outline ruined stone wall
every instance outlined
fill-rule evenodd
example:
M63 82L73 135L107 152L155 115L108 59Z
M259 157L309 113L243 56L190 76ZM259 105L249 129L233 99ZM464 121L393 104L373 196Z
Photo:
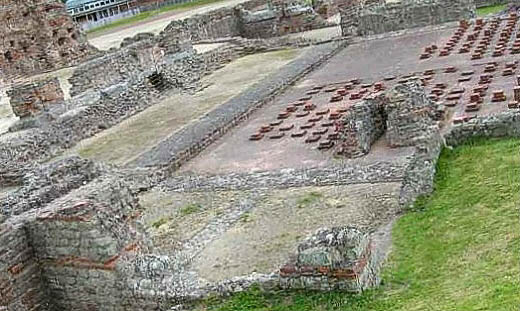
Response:
M298 253L294 262L289 262L280 269L280 287L284 289L302 289L309 290L359 292L378 285L381 279L378 272L381 261L375 258L374 244L369 235L351 227L341 228L321 229L303 241L298 247Z
M118 260L127 253L143 248L133 223L139 212L138 203L127 187L119 181L110 178L105 180L97 180L56 200L43 209L38 211L35 219L28 224L28 235L31 239L36 257L41 266L45 284L48 288L53 307L58 310L119 310L124 308L125 300L130 300L131 294L124 284L119 284L124 278L117 273L115 266Z
M429 194L434 190L433 188L437 162L441 152L444 146L442 137L438 129L435 131L431 131L421 135L421 139L416 141L414 153L406 169L405 177L401 189L399 201L402 206L412 205L419 196Z
M22 223L14 223L6 222L2 223L0 215L0 310L13 311L45 311L49 310L47 307L48 301L46 295L45 288L42 282L42 276L38 265L33 256L33 250L26 235L26 231Z
M336 153L352 158L362 156L368 153L372 144L385 133L387 143L391 147L400 147L417 146L427 136L438 131L435 120L437 116L437 105L429 99L418 81L411 81L403 85L399 84L387 91L373 95L372 98L354 104L338 123L340 134L340 141L336 149Z
M72 86L70 92L72 97L88 90L94 89L101 90L120 83L131 81L141 80L162 65L164 65L165 57L171 57L175 58L177 54L193 50L189 42L178 40L172 40L167 44L159 39L153 37L150 39L142 40L84 63L77 67L69 81Z
M164 34L167 36L171 35L176 36L180 36L194 42L202 40L214 39L226 37L234 37L240 35L240 24L237 12L234 8L223 8L204 14L196 15L186 19L172 21L164 30Z
M484 116L477 117L464 123L454 125L445 136L446 144L453 146L459 145L473 138L519 137L520 137L520 110L514 109L506 112Z
M281 11L275 11L273 12L267 12L263 14L245 13L241 13L241 31L240 35L246 38L266 38L280 36L291 33L300 32L325 27L329 24L320 16L312 11L300 12L293 14Z
M52 78L26 84L13 85L7 93L10 98L10 104L15 115L22 118L36 115L41 111L47 109L49 106L62 103L64 99L64 94L57 78Z
M136 196L118 176L100 178L55 200L43 208L29 210L22 214L11 217L0 225L0 294L0 307L10 311L22 311L71 310L88 311L92 310L109 311L139 310L150 311L160 308L166 309L161 296L145 290L161 285L159 280L154 286L151 279L166 272L167 261L157 256L149 255L144 256L151 248L137 220L141 212Z
M192 176L188 175L169 178L164 181L161 186L170 191L201 192L210 191L223 191L246 190L268 188L275 188L282 189L292 187L321 186L367 183L374 183L401 182L405 177L406 169L409 163L407 159L402 159L395 161L386 161L376 162L369 165L357 164L351 164L337 165L320 168L298 169L282 169L275 171L262 171L251 173L234 173L222 175L200 176ZM409 152L411 157L413 152Z
M341 20L343 35L359 35L364 36L383 33L400 30L438 24L465 19L470 19L476 17L475 8L475 4L473 0L405 0L396 3L374 4L368 4L362 3L352 8L348 8L342 9Z
M200 14L181 20L173 20L164 30L164 37L178 36L187 39L193 42L216 39L221 38L241 36L241 21L239 14L239 10L250 10L265 5L265 0L252 0L243 3L235 7L217 9L204 14Z
M57 0L2 0L0 4L0 73L7 78L20 77L51 70L72 64L82 60L94 50L86 42L85 38L79 31L68 14L64 4Z
M340 132L340 143L336 151L339 154L352 158L359 157L368 154L372 145L378 138L382 136L386 129L386 114L384 110L385 100L384 96L379 96L376 98L363 101L355 104L348 110L346 114L342 119L339 126Z
M424 136L436 131L435 117L436 105L427 96L422 87L418 84L407 84L406 86L398 85L385 95L388 100L385 105L386 115L386 136L388 143L391 147L400 147L417 145L418 141L422 140Z
M100 165L88 160L77 157L69 157L39 166L33 166L30 171L25 174L18 180L10 182L11 185L17 184L20 187L15 191L2 199L0 203L0 215L10 216L17 215L33 209L41 208L46 204L66 194L70 191L80 187L101 175L106 169Z

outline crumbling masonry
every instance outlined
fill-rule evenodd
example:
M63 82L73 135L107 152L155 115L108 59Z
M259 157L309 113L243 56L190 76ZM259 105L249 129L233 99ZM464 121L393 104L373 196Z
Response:
M358 293L381 283L380 270L388 252L392 222L417 198L432 191L437 160L444 145L456 146L474 137L520 137L519 85L515 55L518 15L473 21L473 1L420 1L386 4L381 1L324 1L316 12L306 4L275 1L274 9L266 9L264 1L254 0L173 22L160 34L140 34L124 40L120 48L104 52L94 51L72 25L60 2L0 2L6 25L0 29L0 67L4 78L38 73L74 64L66 93L63 81L53 76L9 83L8 103L20 119L0 136L0 311L78 310L82 311L177 310L210 295L227 295L258 285L262 290L337 290ZM164 121L183 123L124 164L106 163L76 155L75 149L94 137L105 135L122 124L135 133L131 120L171 99L166 108L189 111L187 120ZM239 59L268 51L289 60L265 77L230 95L210 97L218 103L197 115L197 97L212 85L205 80ZM504 56L483 50L479 63L471 63L464 53L456 54L454 46L480 40L483 35L491 42L503 42ZM444 29L424 27L416 35L422 41L442 40L420 48L396 33L381 40L364 40L361 36L443 23ZM301 31L321 36L332 12L341 12L341 26L344 36L320 41L293 37ZM382 44L368 56L365 46ZM476 111L466 111L468 103L475 109L472 98L478 98ZM213 47L205 52L196 52L202 44ZM453 53L443 56L434 45ZM458 25L444 23L468 18ZM366 66L378 62L378 68Z

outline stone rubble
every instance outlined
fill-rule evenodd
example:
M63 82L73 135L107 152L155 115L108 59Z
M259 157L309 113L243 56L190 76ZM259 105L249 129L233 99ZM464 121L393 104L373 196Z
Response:
M441 132L442 110L428 98L423 88L413 79L354 105L340 120L341 135L336 153L351 158L366 155L375 141L383 136L390 147L403 149L402 156L391 161L375 161L368 164L356 159L325 167L217 175L174 174L176 169L307 73L319 66L347 45L346 41L334 41L317 46L270 77L209 112L134 161L132 167L116 168L77 157L61 156L67 149L147 108L173 92L196 92L201 78L233 60L252 53L313 44L299 40L264 38L328 25L323 18L341 4L343 35L368 35L473 17L475 4L469 0L428 0L384 4L379 0L337 0L323 13L301 3L289 7L285 1L275 1L273 9L257 10L265 1L253 0L234 8L225 8L171 23L160 35L141 34L123 41L121 48L102 53L92 50L64 12L63 5L51 0L44 3L11 1L0 14L4 24L0 36L13 39L0 42L0 70L9 76L34 73L80 63L69 80L72 86L70 100L64 100L57 79L45 79L35 83L13 85L9 94L15 113L23 118L0 137L0 188L15 188L0 198L0 310L14 311L45 310L179 310L193 301L213 295L229 295L256 285L267 291L293 289L363 291L381 283L379 271L386 254L375 232L349 226L320 229L301 242L293 258L278 270L268 274L255 273L215 283L205 282L189 266L207 245L232 227L246 213L254 208L254 200L261 190L316 186L399 183L399 208L415 203L416 198L432 192L437 160L444 145L457 146L475 137L520 137L520 109L470 119ZM246 201L231 202L228 212L216 218L169 256L157 250L142 219L143 209L138 194L151 189L181 193L239 190L252 192ZM199 55L193 48L193 42L219 42L227 43L214 50Z

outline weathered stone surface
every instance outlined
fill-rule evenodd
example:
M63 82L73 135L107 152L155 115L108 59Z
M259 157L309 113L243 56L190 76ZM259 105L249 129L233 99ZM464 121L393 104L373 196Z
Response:
M359 157L368 153L372 144L385 133L386 140L391 147L400 147L415 146L431 133L438 131L437 123L433 120L437 117L437 105L430 100L417 80L412 80L404 84L399 84L384 93L376 94L373 98L367 99L354 105L339 122L340 140L336 152L350 158Z
M351 5L341 9L341 14L343 35L360 35L365 36L418 27L440 24L448 22L474 18L476 16L474 0L402 0L404 1L386 3L382 1L376 1L376 3L368 3L368 1L352 1Z
M272 7L257 11L239 10L241 30L240 28L240 35L247 38L265 38L284 35L285 34L320 28L330 25L318 14L317 14L309 4L304 2L294 2L289 6L286 1L276 1Z
M386 137L388 142L391 147L397 147L414 146L419 141L429 134L438 130L435 120L436 116L436 104L430 100L422 87L417 83L408 83L404 85L398 85L393 89L386 93L387 102L385 106L386 114Z
M15 115L22 118L25 117L33 116L46 109L50 106L62 103L64 99L64 95L59 82L57 78L54 78L26 84L12 86L7 95L10 97L10 104Z
M42 207L46 204L66 194L73 189L80 187L101 175L104 170L100 165L96 164L91 161L77 157L70 157L43 165L34 167L23 175L19 180L10 182L5 184L20 184L20 188L3 199L0 203L0 213L9 216L20 214L31 209L38 209Z
M54 69L73 64L84 59L93 51L68 14L63 2L51 0L37 0L29 1L17 0L0 3L0 61L0 74L9 79L15 77L21 77L40 72Z
M280 269L280 284L281 288L322 290L326 291L335 290L354 292L360 292L379 283L380 279L377 273L378 268L376 262L381 263L373 257L373 243L368 235L352 227L340 227L342 228L321 229L300 244L295 262L289 262Z
M385 104L385 97L379 96L376 98L367 100L354 104L347 112L339 123L340 139L337 149L337 153L350 158L360 157L369 153L371 145L382 136L386 128L386 124L384 108Z

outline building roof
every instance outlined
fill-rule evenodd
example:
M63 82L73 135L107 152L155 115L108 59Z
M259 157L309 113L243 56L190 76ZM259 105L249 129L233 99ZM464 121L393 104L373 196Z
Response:
M68 0L66 3L67 8L72 8L79 7L85 4L96 1L97 0Z

